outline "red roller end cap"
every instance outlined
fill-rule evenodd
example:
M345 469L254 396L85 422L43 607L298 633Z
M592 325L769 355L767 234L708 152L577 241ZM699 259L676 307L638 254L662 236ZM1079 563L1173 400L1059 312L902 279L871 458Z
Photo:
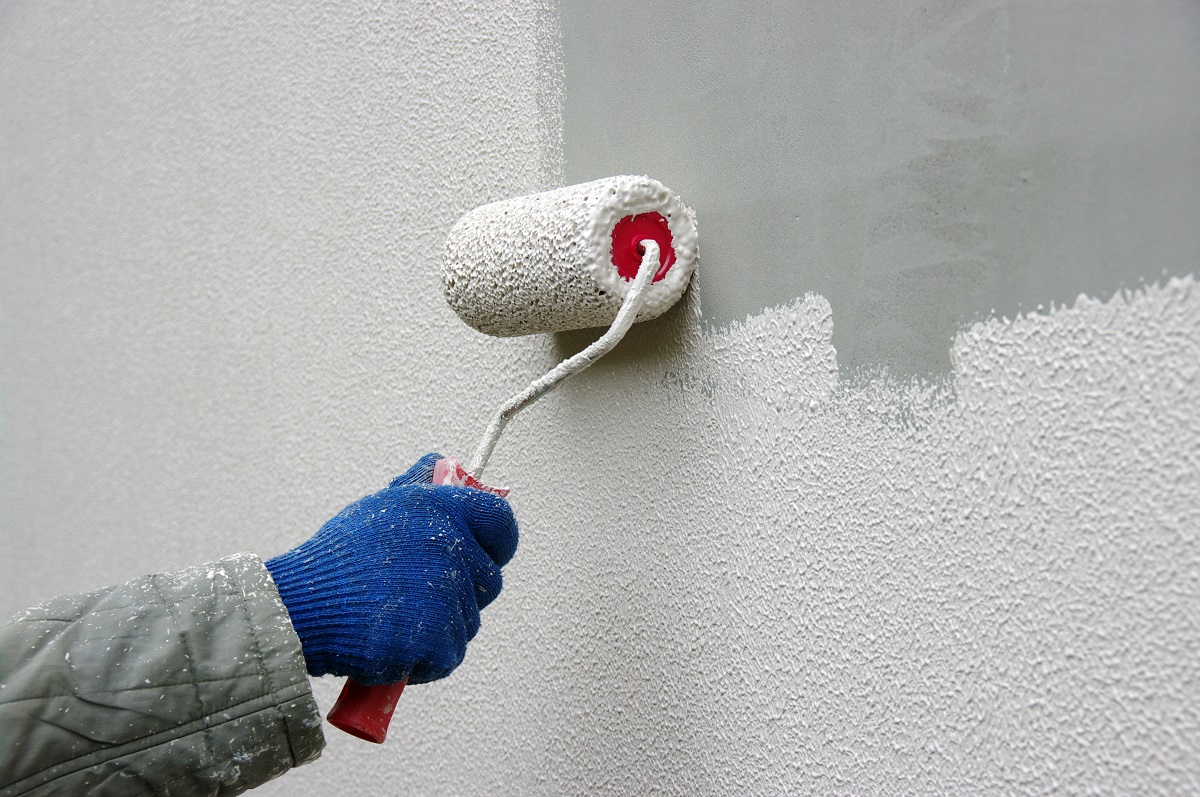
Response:
M612 235L612 262L623 279L630 281L635 278L642 261L643 252L639 251L641 240L654 239L660 247L660 268L652 281L657 282L664 277L676 260L673 244L673 238L666 218L657 212L650 212L622 218L615 226Z

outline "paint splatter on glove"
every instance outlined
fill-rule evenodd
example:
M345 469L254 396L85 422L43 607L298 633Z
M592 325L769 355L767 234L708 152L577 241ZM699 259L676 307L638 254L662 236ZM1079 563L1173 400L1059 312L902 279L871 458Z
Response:
M480 610L496 598L502 587L501 569L514 555L518 540L517 524L506 500L475 489L429 485L438 455L428 454L385 489L349 505L304 544L266 562L301 641L310 675L349 675L364 684L393 683L407 675L413 684L444 678L461 663L468 643L480 626Z

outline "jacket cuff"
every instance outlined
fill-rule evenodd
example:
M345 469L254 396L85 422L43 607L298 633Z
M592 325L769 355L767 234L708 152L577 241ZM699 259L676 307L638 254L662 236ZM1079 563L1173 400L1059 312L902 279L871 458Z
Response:
M264 669L274 692L279 698L278 706L289 738L293 766L298 766L317 759L325 745L319 710L311 691L300 639L293 627L289 614L270 573L257 555L246 553L220 560L237 573L243 585L251 633L255 634Z

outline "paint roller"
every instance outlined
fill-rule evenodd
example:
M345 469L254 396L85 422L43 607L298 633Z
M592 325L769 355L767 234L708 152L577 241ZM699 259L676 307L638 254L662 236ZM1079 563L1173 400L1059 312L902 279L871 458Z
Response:
M432 482L483 489L505 497L509 490L488 486L480 480L501 432L513 416L612 349L635 322L653 319L674 305L685 291L696 265L697 235L694 213L663 184L646 176L618 176L484 205L467 214L451 230L442 252L445 299L462 320L479 331L500 337L610 326L594 343L559 365L504 403L494 414L468 468L449 456L437 463ZM360 738L381 744L406 681L380 686L365 686L350 678L327 718L332 725Z

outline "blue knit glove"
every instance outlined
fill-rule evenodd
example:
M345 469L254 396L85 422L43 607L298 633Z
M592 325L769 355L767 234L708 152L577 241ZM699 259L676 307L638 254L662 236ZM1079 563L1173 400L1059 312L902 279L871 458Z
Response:
M518 540L517 524L506 500L478 489L430 485L436 454L428 454L385 489L348 506L305 543L266 562L299 637L310 675L349 675L364 684L393 683L408 675L410 683L422 683L445 677L462 662L467 643L478 632L481 610L496 598L502 587L501 569L514 555Z

